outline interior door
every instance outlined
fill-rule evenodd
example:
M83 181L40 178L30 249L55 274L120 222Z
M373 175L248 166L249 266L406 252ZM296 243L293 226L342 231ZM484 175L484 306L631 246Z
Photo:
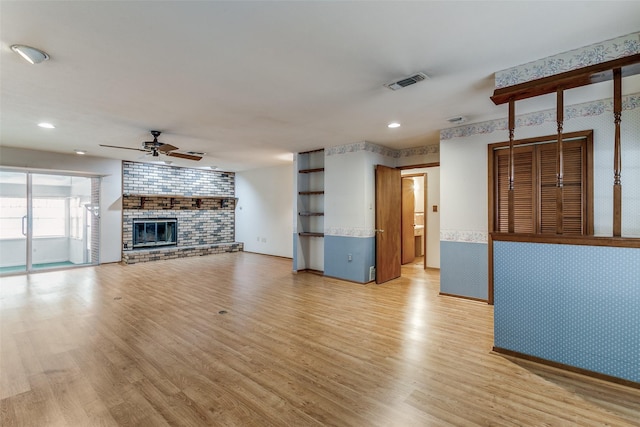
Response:
M401 189L401 175L400 170L376 164L375 175L375 195L376 213L375 217L376 231L376 283L380 284L401 276L401 273Z
M414 225L415 209L414 180L413 178L402 178L402 255L402 264L406 264L412 262L415 258L416 249L415 244L415 223Z

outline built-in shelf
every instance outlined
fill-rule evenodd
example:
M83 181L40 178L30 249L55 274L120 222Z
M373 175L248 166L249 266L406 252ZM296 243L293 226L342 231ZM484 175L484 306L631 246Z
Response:
M325 191L324 174L325 158L323 149L297 153L297 192L300 197L296 197L297 225L297 242L294 263L296 271L304 271L322 275L324 268L324 218L325 214L324 197Z
M323 172L324 170L324 168L314 168L310 169L303 169L299 170L299 173L308 173Z

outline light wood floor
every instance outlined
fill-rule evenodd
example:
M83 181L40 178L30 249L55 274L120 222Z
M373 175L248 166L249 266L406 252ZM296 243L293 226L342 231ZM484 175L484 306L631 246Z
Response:
M403 266L403 278L381 285L360 285L309 274L291 274L291 260L246 253L236 253L124 266L116 264L1 279L0 422L2 426L176 425L183 426L320 426L490 426L623 426L640 425L640 391L492 354L492 308L484 303L438 296L438 271L423 271L414 265Z

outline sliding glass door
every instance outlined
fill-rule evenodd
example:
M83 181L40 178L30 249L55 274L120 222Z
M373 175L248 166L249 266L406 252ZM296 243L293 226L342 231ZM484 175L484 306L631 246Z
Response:
M9 172L0 170L0 274L22 272L26 272L27 258L27 236L28 232L27 197L27 174L20 172Z
M0 171L0 245L1 258L0 265L0 274L7 274L98 263L98 224L99 178L67 175L8 171Z

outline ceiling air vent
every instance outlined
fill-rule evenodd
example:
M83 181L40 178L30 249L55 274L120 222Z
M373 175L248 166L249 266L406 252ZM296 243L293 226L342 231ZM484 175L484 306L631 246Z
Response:
M466 122L466 117L462 116L455 116L457 117L452 117L447 119L447 121L453 124L460 124Z
M403 78L397 81L392 82L384 85L386 87L392 90L397 90L414 84L429 78L425 73L420 72L411 76Z

